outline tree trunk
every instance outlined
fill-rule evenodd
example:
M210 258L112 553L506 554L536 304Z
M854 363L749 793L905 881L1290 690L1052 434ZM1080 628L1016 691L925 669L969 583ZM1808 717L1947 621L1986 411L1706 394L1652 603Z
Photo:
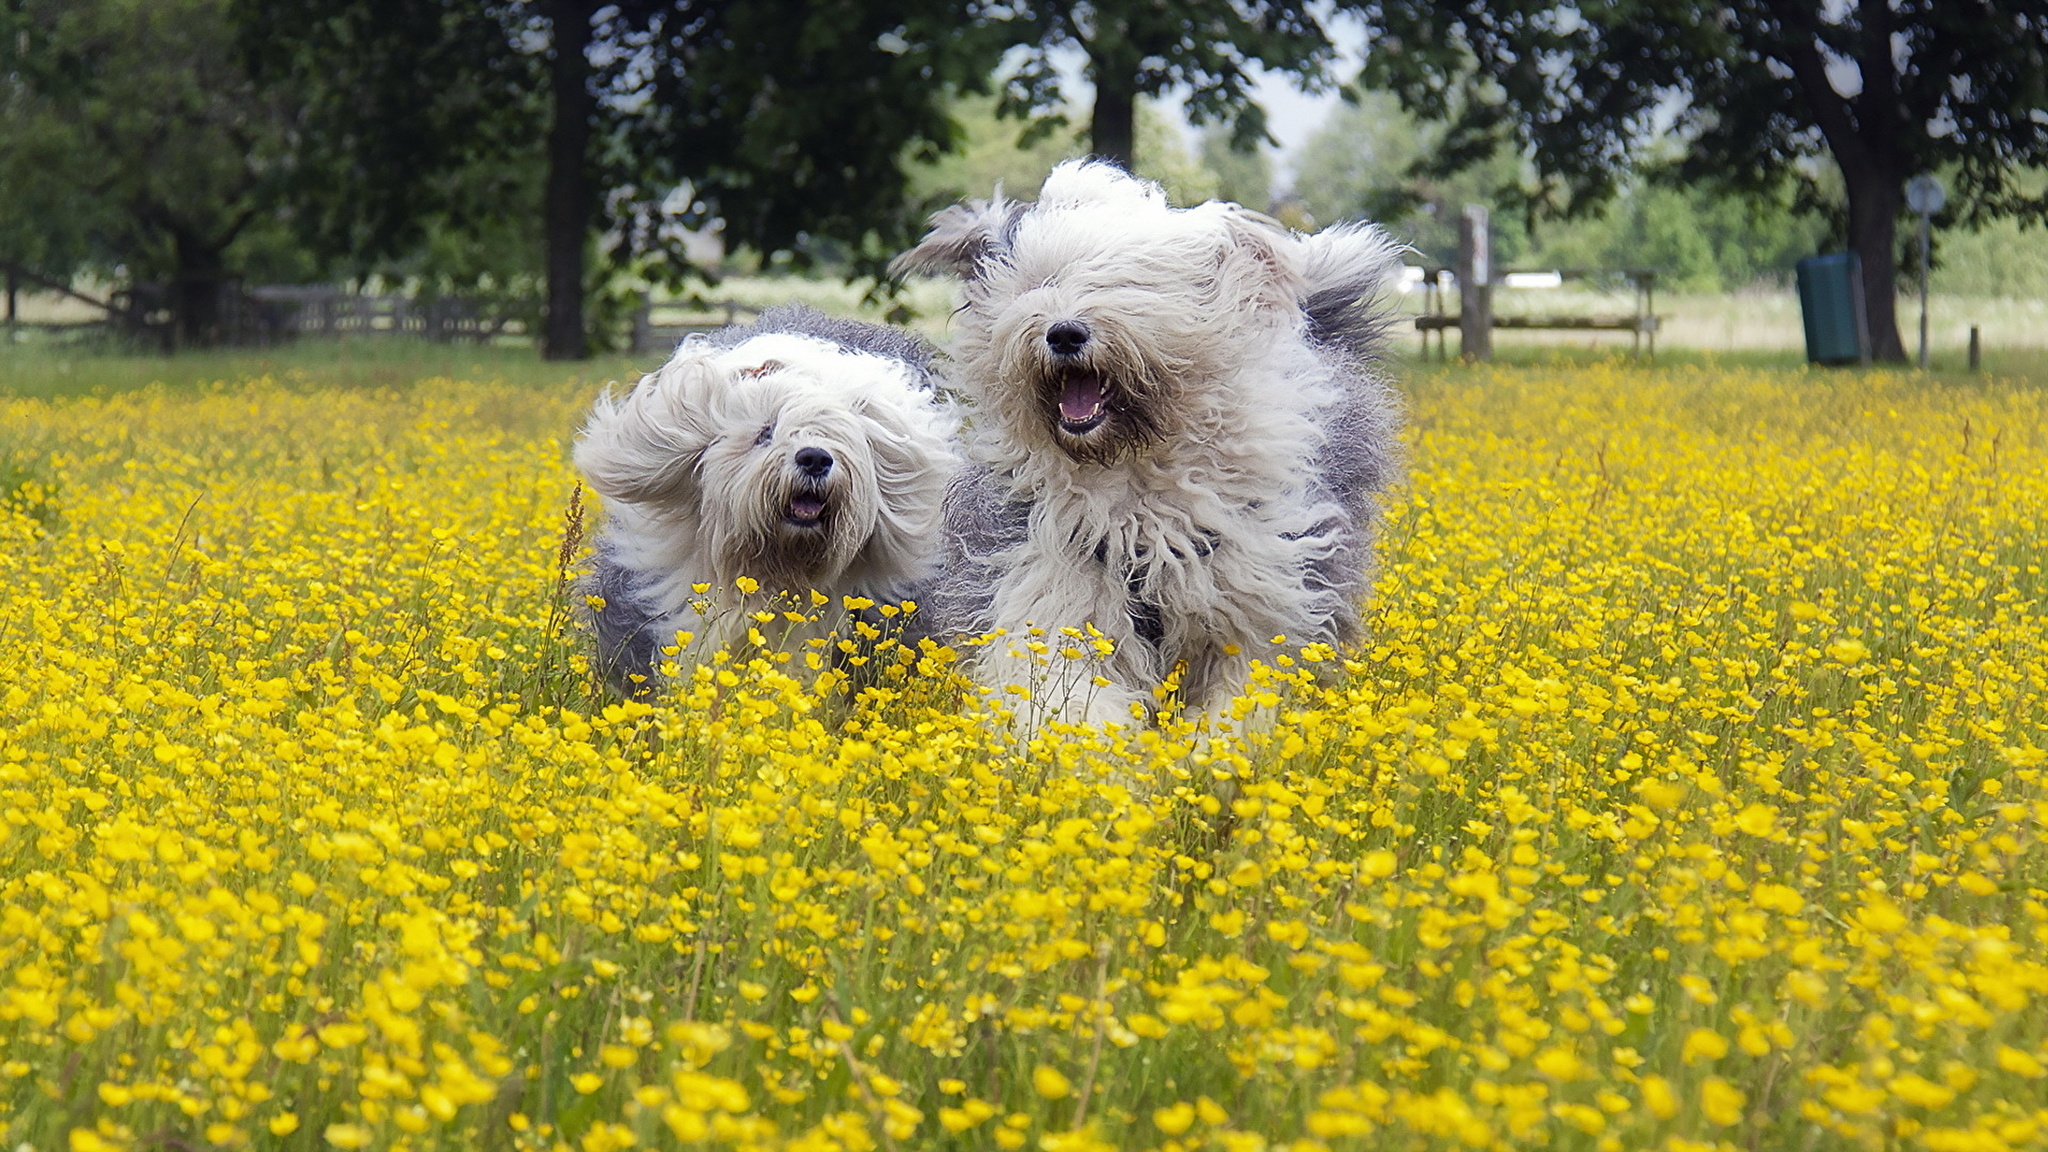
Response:
M1906 354L1897 321L1897 245L1896 227L1903 201L1902 180L1876 173L1845 181L1849 212L1849 244L1861 261L1865 311L1873 361L1884 362L1905 362Z
M185 229L178 229L173 236L175 264L168 303L172 311L172 341L175 347L210 347L222 343L225 337L221 305L224 288L228 281L223 261L223 246L209 242Z
M1864 146L1862 161L1843 165L1850 220L1850 242L1862 264L1866 315L1873 359L1880 362L1905 362L1906 356L1897 323L1897 223L1903 208L1903 186L1913 168L1901 149L1906 127L1902 121L1901 81L1894 55L1893 35L1897 22L1890 0L1857 0L1862 42L1856 56L1863 87L1850 101Z
M1090 125L1090 148L1094 157L1109 161L1128 171L1133 170L1135 151L1135 112L1141 59L1132 40L1128 23L1117 14L1115 5L1097 5L1093 37L1083 44L1089 59L1088 74L1095 90Z
M591 37L591 9L585 0L548 0L545 9L552 26L553 46L550 73L553 119L548 138L548 171L545 206L547 297L543 353L548 360L582 360L590 354L584 320L585 256L590 210L586 161L596 100L590 86L590 70L586 53Z
M1095 93L1091 117L1090 133L1091 151L1097 158L1113 162L1128 171L1133 168L1134 152L1136 87L1133 75L1098 66L1095 70Z
M1866 322L1873 360L1903 363L1905 355L1896 320L1896 223L1903 205L1903 185L1912 168L1900 145L1907 130L1902 119L1898 70L1894 61L1892 35L1896 23L1889 0L1856 0L1862 39L1856 58L1862 89L1853 97L1843 98L1829 77L1829 64L1820 51L1819 8L1793 0L1771 4L1783 26L1781 42L1771 51L1774 58L1790 70L1806 101L1807 109L1843 176L1849 212L1849 245L1861 260Z

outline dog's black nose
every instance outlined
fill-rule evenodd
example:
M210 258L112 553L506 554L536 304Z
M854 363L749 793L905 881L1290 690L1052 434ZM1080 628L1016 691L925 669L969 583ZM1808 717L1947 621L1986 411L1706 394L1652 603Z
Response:
M1077 321L1062 321L1050 326L1044 340L1055 354L1069 356L1078 354L1089 340L1090 332L1086 325Z
M816 478L825 476L831 469L834 463L832 455L823 449L812 447L801 448L795 455L794 461L798 468L807 475Z

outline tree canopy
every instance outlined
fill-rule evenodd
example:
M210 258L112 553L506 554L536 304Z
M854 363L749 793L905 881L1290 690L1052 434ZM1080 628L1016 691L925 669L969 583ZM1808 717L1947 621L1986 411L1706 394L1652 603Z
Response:
M1806 203L1826 206L1824 164L1839 171L1848 243L1861 257L1870 334L1879 358L1904 359L1896 321L1897 231L1906 180L1918 172L1947 172L1957 185L1948 217L1975 220L2048 208L2015 177L2026 166L2048 162L2048 0L1857 0L1833 5L1787 0L1651 0L1599 5L1536 0L1361 0L1352 4L1373 31L1362 83L1396 93L1408 109L1450 123L1432 166L1446 171L1481 161L1505 142L1527 152L1540 176L1537 208L1564 213L1589 210L1615 193L1643 141L1668 128L1689 145L1673 177L1750 191L1795 186Z
M1188 116L1196 124L1228 124L1240 148L1266 140L1266 114L1252 98L1253 66L1289 73L1309 84L1322 83L1336 52L1316 13L1318 6L1302 0L1181 0L1175 4L1145 0L1042 0L1010 7L1007 16L987 22L992 31L1025 50L1003 88L1005 112L1057 120L1074 95L1063 90L1057 55L1063 49L1078 49L1085 57L1084 77L1093 88L1089 133L1092 153L1130 168L1136 142L1136 108L1140 98L1185 91Z
M288 168L296 108L288 94L260 91L236 64L226 0L11 0L0 14L0 206L0 259L31 280L65 287L86 266L123 270L142 310L169 312L174 340L206 343L218 333L227 292L241 270L264 253L291 262L275 243L281 172Z
M304 128L306 143L340 161L320 182L319 236L336 252L377 253L406 242L411 221L460 209L446 175L483 163L544 155L548 355L575 358L587 351L586 301L594 285L587 265L597 236L606 272L629 266L657 280L684 272L677 230L718 221L729 244L803 256L830 244L870 271L913 234L922 214L906 204L905 162L948 147L955 131L943 108L954 92L984 85L1002 47L985 27L959 22L951 0L819 5L797 1L551 0L537 4L391 0L240 0L249 54L261 75L314 84L328 90Z

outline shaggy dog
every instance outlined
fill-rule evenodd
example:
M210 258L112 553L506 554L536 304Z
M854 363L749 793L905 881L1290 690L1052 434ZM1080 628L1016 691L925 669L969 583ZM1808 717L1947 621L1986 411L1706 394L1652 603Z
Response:
M783 642L820 639L844 627L843 598L898 601L933 570L939 554L943 498L958 463L951 447L953 422L931 390L929 347L909 333L790 307L768 311L755 323L684 341L671 360L624 395L607 394L596 403L575 450L575 463L607 505L588 589L603 604L594 615L600 669L623 692L647 692L663 654L690 664L746 637L750 629L793 631ZM793 628L779 613L793 609L815 618ZM769 625L755 619L763 610L778 614Z
M1397 396L1371 365L1384 316L1372 302L1398 264L1395 245L1374 227L1348 224L1304 237L1230 203L1173 209L1158 186L1100 162L1067 162L1050 174L1035 205L995 198L939 212L925 240L897 259L897 271L953 272L966 284L954 353L969 414L964 450L971 463L947 497L947 566L926 606L953 635L1005 632L978 657L978 676L992 688L1029 688L1023 719L1133 720L1167 683L1191 706L1212 710L1242 689L1255 655L1358 635L1380 493L1397 472ZM1049 660L1060 649L1087 659Z

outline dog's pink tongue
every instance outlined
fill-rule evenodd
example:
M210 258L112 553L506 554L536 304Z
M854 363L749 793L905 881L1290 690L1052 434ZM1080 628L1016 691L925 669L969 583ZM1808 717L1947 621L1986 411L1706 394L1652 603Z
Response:
M817 496L800 495L792 498L789 508L792 515L802 520L813 520L820 517L824 509L824 501Z
M1074 372L1067 377L1059 403L1059 408L1062 419L1077 424L1092 419L1101 413L1104 401L1101 376L1086 372Z

